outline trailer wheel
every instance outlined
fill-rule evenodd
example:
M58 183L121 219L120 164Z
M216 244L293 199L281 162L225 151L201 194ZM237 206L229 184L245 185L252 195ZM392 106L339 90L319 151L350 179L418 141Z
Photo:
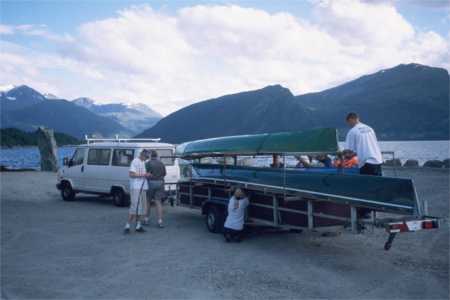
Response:
M218 208L214 206L210 206L207 210L206 216L205 218L205 222L208 230L213 233L219 233L223 232L224 219L224 214Z
M64 201L73 201L75 198L75 193L70 183L65 181L62 184L61 195Z
M128 206L129 204L129 199L121 188L115 188L111 193L114 205L121 207Z

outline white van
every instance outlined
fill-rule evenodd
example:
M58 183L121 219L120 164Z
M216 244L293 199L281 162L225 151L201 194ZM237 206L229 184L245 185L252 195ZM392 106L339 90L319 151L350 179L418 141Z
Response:
M158 139L92 139L86 138L87 143L76 147L73 157L64 159L64 165L58 172L57 181L57 187L61 192L62 198L67 201L74 200L77 193L83 193L103 195L111 195L115 205L120 206L125 206L129 205L129 167L133 159L138 156L143 149L156 150L161 161L166 165L167 174L165 178L166 190L168 195L175 193L180 174L178 160L174 158L175 146L171 144L164 143L160 143Z

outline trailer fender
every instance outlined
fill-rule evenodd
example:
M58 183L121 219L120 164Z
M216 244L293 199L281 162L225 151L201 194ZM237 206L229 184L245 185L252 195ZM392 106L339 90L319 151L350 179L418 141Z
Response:
M201 208L202 214L202 215L206 215L210 207L217 207L225 216L227 209L227 203L222 202L224 201L210 200L206 200L208 201L204 201Z

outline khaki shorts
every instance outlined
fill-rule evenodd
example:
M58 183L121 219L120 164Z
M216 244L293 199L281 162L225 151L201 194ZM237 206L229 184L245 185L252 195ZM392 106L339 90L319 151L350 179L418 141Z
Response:
M130 202L129 213L135 215L144 215L147 200L146 199L147 190L142 190L142 194L140 189L131 189L130 192ZM138 201L139 203L139 208L138 205Z
M150 201L157 200L155 201L160 201L164 198L165 194L165 190L164 181L160 180L150 180L149 183L149 188L147 192L147 200Z

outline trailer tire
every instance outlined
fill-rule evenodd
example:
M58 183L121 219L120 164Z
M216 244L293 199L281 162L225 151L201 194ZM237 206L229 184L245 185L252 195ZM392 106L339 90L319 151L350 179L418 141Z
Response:
M213 233L222 233L225 219L224 213L217 207L215 206L209 206L206 212L205 218L205 222L208 230L209 231Z
M76 198L75 197L76 194L71 185L70 182L65 181L62 183L61 194L61 195L64 201L72 201Z
M114 188L111 193L113 202L114 204L115 205L119 207L124 207L129 205L129 199L123 190L124 189L118 188Z

